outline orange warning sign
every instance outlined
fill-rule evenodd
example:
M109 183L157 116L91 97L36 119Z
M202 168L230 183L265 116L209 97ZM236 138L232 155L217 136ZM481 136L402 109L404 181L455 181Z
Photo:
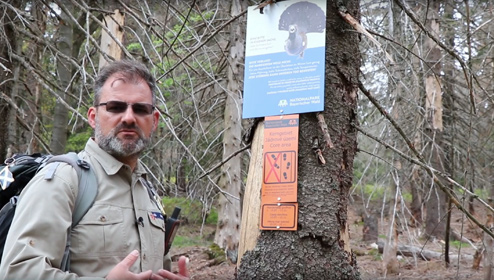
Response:
M262 203L297 202L297 168L298 146L298 134L299 116L297 115L274 116L265 118L263 169L262 196Z
M297 230L298 204L296 203L279 203L275 204L266 204L262 205L261 213L261 217L260 230Z

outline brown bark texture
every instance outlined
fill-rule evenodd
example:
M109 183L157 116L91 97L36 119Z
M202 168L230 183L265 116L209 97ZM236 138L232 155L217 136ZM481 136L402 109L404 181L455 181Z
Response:
M356 114L358 78L360 64L359 43L359 35L340 17L339 12L343 9L356 19L360 18L359 1L328 1L327 8L326 31L325 109L323 113L334 147L329 149L324 142L324 135L318 124L317 113L300 114L298 169L298 190L299 218L297 231L262 231L255 248L246 252L242 258L237 274L237 279L360 279L355 258L349 247L347 220L347 210L349 190L352 185L353 171L353 162L357 147ZM322 165L313 148L315 138L317 138L326 163Z

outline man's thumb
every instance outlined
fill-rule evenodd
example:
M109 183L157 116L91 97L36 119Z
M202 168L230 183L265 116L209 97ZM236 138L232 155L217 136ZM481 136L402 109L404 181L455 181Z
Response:
M126 267L126 268L130 268L135 262L139 256L139 251L137 250L133 250L130 254L125 257L120 263L120 265L122 265Z
M189 275L187 268L187 267L189 260L189 259L184 256L181 256L178 261L179 275L186 276L188 277Z

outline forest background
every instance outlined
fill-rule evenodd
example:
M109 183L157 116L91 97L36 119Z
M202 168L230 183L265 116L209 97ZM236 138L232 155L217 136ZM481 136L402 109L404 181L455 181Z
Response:
M158 80L158 108L162 114L159 128L154 135L153 145L143 156L169 208L178 205L184 208L183 217L186 222L199 225L199 238L206 239L210 233L212 242L225 251L230 262L237 262L242 205L251 153L250 135L260 120L241 119L246 11L248 5L258 5L260 1L16 1L0 0L0 158L4 159L15 153L59 153L81 150L91 133L85 114L93 102L91 85L98 70L105 62L114 59L105 48L103 37L115 43L122 57L140 60L149 67ZM494 146L491 142L493 131L493 63L494 1L411 1L361 0L358 24L342 17L348 24L346 32L359 33L361 61L357 113L358 148L353 165L353 185L349 192L349 203L359 222L365 225L368 240L382 243L382 274L393 272L399 236L404 236L407 244L421 247L424 241L446 241L441 252L449 252L449 240L463 241L482 253L483 243L493 235L483 236L492 227L493 167ZM460 215L460 227L451 229L453 209ZM472 225L478 232L468 239L463 226ZM216 224L212 233L206 230L208 224ZM439 258L449 262L447 253ZM117 26L116 31L108 29L112 24Z

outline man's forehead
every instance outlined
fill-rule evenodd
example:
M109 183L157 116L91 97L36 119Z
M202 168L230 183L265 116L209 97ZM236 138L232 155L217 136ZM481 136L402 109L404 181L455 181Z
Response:
M116 77L112 80L110 80L110 87L112 88L117 87L123 84L126 84L127 82L125 78L121 77Z
M144 79L136 75L125 75L121 73L117 73L112 75L108 78L107 83L111 89L122 85L125 84L131 83L136 85L142 83L147 85L147 84Z

